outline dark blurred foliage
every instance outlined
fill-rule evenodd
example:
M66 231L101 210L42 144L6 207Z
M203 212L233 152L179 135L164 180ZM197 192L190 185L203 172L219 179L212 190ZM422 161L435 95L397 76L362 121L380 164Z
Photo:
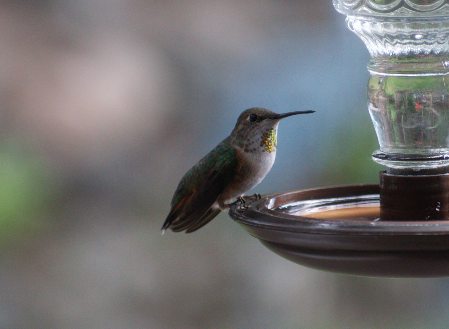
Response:
M377 183L380 168L369 157L378 146L366 106L366 93L368 53L361 42L344 27L344 17L336 13L330 1L237 1L49 0L45 1L4 1L0 3L0 272L0 328L404 328L446 328L447 280L394 280L359 278L320 272L295 265L271 253L224 214L193 235L160 233L159 229L169 209L170 198L184 172L230 133L241 110L261 105L277 112L312 109L317 113L285 120L279 128L277 160L271 172L253 192L265 193L338 184Z

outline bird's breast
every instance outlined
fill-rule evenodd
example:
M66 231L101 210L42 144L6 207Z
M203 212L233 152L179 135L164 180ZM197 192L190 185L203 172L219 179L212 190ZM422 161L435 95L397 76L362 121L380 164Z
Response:
M260 183L271 169L275 160L276 152L265 152L249 153L239 150L238 149L237 154L239 162L239 167L231 184L226 189L220 198L222 202L227 203L231 200L239 196L240 196Z

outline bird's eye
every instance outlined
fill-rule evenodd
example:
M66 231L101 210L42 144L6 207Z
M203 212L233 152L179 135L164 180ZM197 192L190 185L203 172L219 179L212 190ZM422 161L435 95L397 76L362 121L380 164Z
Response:
M248 118L249 121L251 122L255 122L257 119L258 118L256 114L252 113L254 114L251 114Z

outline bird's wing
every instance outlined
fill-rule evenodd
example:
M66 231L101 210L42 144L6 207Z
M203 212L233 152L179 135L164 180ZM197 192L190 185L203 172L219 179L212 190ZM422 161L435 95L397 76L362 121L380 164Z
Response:
M216 216L221 211L218 209L211 208L221 194L232 181L239 166L235 150L226 146L226 140L221 143L190 170L186 173L179 184L172 201L172 208L163 225L161 230L165 231L169 226L175 232L186 230L186 232L193 232L206 224Z
M186 230L186 233L191 233L199 229L208 223L220 213L221 211L219 208L215 209L214 208L210 208L203 216Z

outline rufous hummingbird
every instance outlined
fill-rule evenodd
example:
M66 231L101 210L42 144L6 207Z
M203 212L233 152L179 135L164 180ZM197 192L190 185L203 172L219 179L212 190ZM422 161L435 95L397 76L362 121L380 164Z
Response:
M298 114L312 113L315 111L300 111L278 114L264 108L255 107L243 111L239 117L232 133L196 164L183 176L174 194L171 204L171 209L162 227L162 235L168 227L175 232L184 231L188 233L193 232L205 225L215 217L223 210L229 209L234 199L243 202L242 195L260 183L270 170L275 160L277 141L277 128L281 119Z

